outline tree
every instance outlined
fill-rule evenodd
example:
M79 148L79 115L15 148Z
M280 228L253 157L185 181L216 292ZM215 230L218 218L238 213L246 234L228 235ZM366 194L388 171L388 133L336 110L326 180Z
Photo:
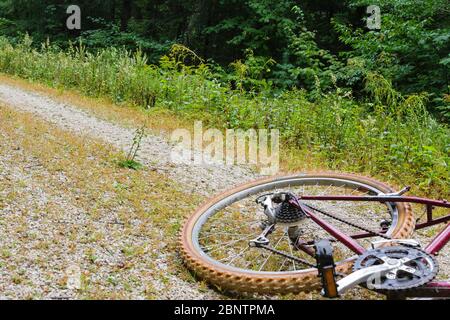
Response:
M126 31L127 29L129 20L131 17L132 10L133 0L122 0L121 20L120 29L122 31Z

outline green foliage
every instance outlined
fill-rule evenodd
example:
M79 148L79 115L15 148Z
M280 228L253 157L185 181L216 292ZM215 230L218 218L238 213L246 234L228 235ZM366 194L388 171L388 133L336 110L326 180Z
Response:
M133 169L134 170L138 170L142 168L142 164L135 160L140 149L142 140L145 137L146 125L145 123L144 125L136 130L133 138L132 145L130 148L129 152L128 152L125 160L119 161L118 165L123 168Z
M146 38L136 33L130 32L125 32L120 30L120 26L116 24L108 22L100 18L91 18L90 20L97 24L98 28L82 32L77 41L82 41L84 45L91 49L99 49L107 47L111 47L124 48L132 51L138 48L143 51L149 53L149 59L155 63L161 56L168 51L173 44L173 41L156 41L152 39Z
M0 71L32 80L43 82L55 87L76 89L88 95L109 97L119 103L123 102L135 104L152 111L153 107L168 108L183 116L203 120L208 125L225 128L279 128L284 144L322 159L324 165L332 169L355 171L384 176L403 185L408 183L417 185L430 194L448 194L449 178L450 138L449 129L435 120L426 110L428 95L402 95L393 88L391 82L378 73L368 71L364 80L364 89L369 102L363 103L353 100L350 91L339 88L331 92L321 91L313 103L308 97L310 95L304 88L274 92L265 90L265 80L260 78L260 74L267 71L269 60L251 55L244 61L236 62L235 67L238 71L226 82L213 65L207 64L192 51L183 46L176 46L156 65L149 65L146 55L141 51L131 52L124 49L110 48L91 53L82 44L72 45L65 52L46 42L39 50L34 48L30 37L26 37L17 45L12 45L5 39L0 38ZM137 168L133 162L127 161L122 164L127 167ZM229 83L240 80L242 86Z
M257 92L278 91L295 88L306 90L308 99L312 101L320 100L323 95L341 89L360 101L367 101L371 98L365 89L365 80L372 74L381 75L397 91L404 95L427 93L427 110L444 123L450 122L449 83L450 55L449 2L445 0L325 0L221 0L217 1L175 0L116 0L112 1L82 0L76 1L82 10L82 31L70 31L65 27L67 6L73 3L69 0L0 0L0 34L8 37L12 43L19 43L26 32L33 37L35 49L49 38L53 46L71 50L67 43L83 43L91 52L112 47L133 52L139 49L145 54L149 62L156 65L173 45L179 43L189 48L208 61L209 73L240 90ZM367 6L376 4L381 7L382 30L369 30L365 23ZM199 64L191 55L183 64ZM135 97L138 101L147 99Z
M142 168L142 164L134 160L130 160L124 159L126 160L121 161L118 163L119 167L127 169L138 170Z
M266 75L271 72L271 67L277 63L272 58L259 57L255 57L252 50L247 50L246 54L245 61L238 60L230 64L233 69L233 73L227 74L224 78L225 81L232 82L241 92L248 91L260 91L269 90L272 84L266 80Z
M390 80L395 88L405 94L427 92L429 96L429 103L431 110L448 122L448 116L449 104L444 97L448 92L448 77L450 69L449 55L450 47L450 27L448 22L449 2L444 0L423 1L407 0L395 1L353 1L352 5L362 5L377 4L381 7L382 26L380 31L368 32L361 27L355 28L338 20L334 20L334 28L339 34L342 42L351 47L351 51L345 53L345 57L353 58L358 57L361 61L359 73L356 79L342 79L350 85L363 79L368 71L373 71ZM349 65L343 74L354 74L355 65Z

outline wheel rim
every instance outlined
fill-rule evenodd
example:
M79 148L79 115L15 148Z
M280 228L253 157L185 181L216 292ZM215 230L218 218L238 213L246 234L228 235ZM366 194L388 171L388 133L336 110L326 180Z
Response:
M220 213L223 209L240 201L252 198L257 195L272 190L283 189L302 188L304 194L312 195L306 192L312 188L321 189L323 194L334 191L333 188L343 190L353 190L354 192L373 195L387 191L383 188L370 184L345 178L319 177L287 177L272 181L262 183L234 193L225 197L209 207L203 213L195 222L192 231L192 243L196 251L204 259L215 265L220 266L225 269L232 271L263 274L286 274L294 272L308 272L314 270L310 268L297 268L295 262L292 268L284 268L281 265L281 270L266 270L266 266L273 265L275 262L268 263L273 256L268 253L264 255L261 264L264 264L262 268L253 265L243 267L238 261L246 260L241 257L250 258L257 258L248 254L249 249L245 247L245 243L262 231L256 230L255 234L248 234L240 232L235 233L235 239L228 238L228 241L224 243L213 243L214 246L205 244L205 239L207 235L203 232L215 216L220 217ZM398 211L395 205L384 205L376 203L386 210L386 208L392 223L386 234L391 235L396 227L398 219ZM275 247L281 243L285 246L290 242L278 235L271 239L271 245L275 245ZM232 250L230 255L222 257L220 253L235 243L240 245ZM343 263L354 258L354 254L342 258L337 264ZM286 249L288 254L292 254L292 246ZM283 229L280 233L286 233L287 229ZM287 263L282 258L280 264ZM254 223L259 223L260 220L255 219ZM321 201L322 205L326 201ZM241 248L238 252L236 248ZM259 258L254 260L259 262ZM213 230L217 232L218 228Z

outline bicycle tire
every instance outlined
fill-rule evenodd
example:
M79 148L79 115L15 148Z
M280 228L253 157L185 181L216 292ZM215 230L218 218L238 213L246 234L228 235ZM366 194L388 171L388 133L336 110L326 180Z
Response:
M181 256L188 268L201 278L223 289L240 292L280 294L291 293L307 292L320 288L320 280L317 275L317 269L311 269L279 273L264 273L247 270L237 270L225 267L221 264L213 262L197 249L193 242L193 232L195 224L204 213L215 204L224 199L244 190L269 183L278 183L284 179L305 178L328 179L343 179L371 186L385 193L393 192L392 188L374 179L351 174L331 173L313 173L307 174L280 176L276 176L261 179L244 184L222 193L209 200L197 209L193 215L188 218L182 230L179 244ZM391 233L391 238L408 238L415 229L415 221L410 205L406 203L395 203L398 214L397 222ZM353 265L353 261L347 261L336 267L338 272L346 273L350 271Z

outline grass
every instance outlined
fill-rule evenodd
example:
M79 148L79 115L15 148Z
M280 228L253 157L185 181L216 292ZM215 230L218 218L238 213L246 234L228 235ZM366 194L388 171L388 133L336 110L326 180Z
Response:
M204 120L205 127L232 128L280 128L282 141L281 155L283 171L292 171L318 169L327 169L367 174L400 186L411 185L414 193L438 197L449 193L449 180L450 136L448 127L435 121L425 110L423 95L415 95L404 97L395 92L385 80L374 74L367 78L366 89L372 96L372 101L367 103L356 102L349 92L344 92L338 88L333 92L325 93L315 102L308 101L304 91L296 90L277 93L270 90L254 91L233 90L229 84L220 82L208 66L204 64L193 67L183 65L179 57L188 54L178 45L175 51L162 58L158 66L148 65L146 57L139 52L132 53L112 48L93 53L89 52L82 46L74 46L66 53L46 43L41 50L34 50L28 37L20 45L12 46L5 39L0 40L0 72L45 84L60 92L67 89L76 101L78 93L103 100L116 112L107 111L105 107L96 107L102 103L95 102L90 111L136 127L142 125L144 117L150 115L150 128L167 132L180 127L190 127L194 119Z
M142 164L134 160L126 159L118 162L119 167L124 168L126 168L134 170L138 170L142 168Z
M119 168L115 163L125 155L98 141L78 137L55 128L44 122L37 120L31 115L19 113L0 105L0 130L1 134L0 157L3 162L1 170L9 179L2 179L0 193L4 199L1 209L9 212L0 231L2 240L1 252L3 280L26 286L35 297L46 296L53 286L63 282L65 264L74 261L80 264L83 271L83 287L76 297L90 299L144 297L151 298L155 293L153 279L161 281L168 275L155 272L154 259L161 253L168 255L174 272L187 273L176 256L176 252L169 246L161 247L163 241L176 242L177 232L167 221L175 218L180 224L197 203L191 196L186 195L176 183L150 170L131 171ZM50 283L43 288L34 277L35 273L48 277ZM25 182L21 187L10 169L20 176L25 175ZM105 263L105 252L117 259L115 263ZM34 268L26 267L27 261L34 256L41 257L34 259ZM31 198L40 193L45 194L47 201ZM14 270L26 270L19 278ZM15 296L11 291L1 291L10 296ZM117 274L113 281L108 277L112 274ZM159 232L165 234L161 239ZM171 288L168 282L166 289ZM37 162L39 166L31 166Z
M82 47L66 53L47 46L38 52L25 43L15 48L3 41L0 45L0 61L1 81L43 92L63 102L73 104L103 119L134 128L146 123L152 133L167 134L178 127L192 128L193 119L203 119L208 126L243 128L273 127L282 129L281 168L285 171L334 170L364 173L398 186L413 185L411 193L441 197L449 194L449 129L429 116L424 110L420 96L398 97L393 102L389 87L376 87L377 77L367 87L373 91L375 103L358 104L346 93L338 92L325 94L315 103L306 100L304 92L295 90L275 96L271 93L248 93L232 90L225 84L216 82L206 66L191 68L179 64L175 58L168 57L158 66L147 66L142 56L113 49L106 50L96 55L86 53ZM70 210L62 204L47 205L43 208L17 206L16 211L23 213L9 225L7 220L0 222L11 234L26 235L23 240L16 236L0 249L9 253L8 262L0 264L10 275L21 261L15 257L15 250L26 246L26 239L39 241L33 250L45 254L77 253L82 245L83 283L79 298L125 298L138 294L154 299L158 293L149 279L153 277L170 286L170 280L162 270L156 270L153 261L157 254L154 247L170 256L169 272L185 279L193 280L175 254L175 246L158 247L162 239L151 230L162 230L165 241L174 242L185 213L189 214L202 198L184 194L177 184L150 170L123 170L117 164L134 169L135 164L124 161L125 155L97 141L86 140L54 128L29 116L0 107L1 154L11 154L11 163L26 171L25 154L39 161L31 179L49 194L67 199L89 220L85 230L78 226L70 228L63 224L54 228L64 236L42 240L39 233L28 234L27 215L31 215L45 226L62 219ZM29 180L8 181L0 187L0 208L23 201ZM117 250L124 261L107 269L101 265L102 250L109 247L112 237L116 240L135 235L139 245L127 242ZM36 262L50 280L61 275L51 273L58 267L49 266L47 259L40 257ZM57 246L66 236L69 241L66 248ZM102 223L111 227L107 232L97 229ZM26 273L20 276L22 284L30 282ZM61 174L67 178L67 184L58 180ZM156 99L148 109L149 96ZM49 293L37 291L33 297ZM306 293L302 298L318 298ZM114 274L113 278L95 276ZM148 237L148 242L142 242L141 237ZM282 298L298 298L290 295Z
M154 281L162 283L165 291L171 290L171 275L186 280L203 293L212 290L203 282L199 282L185 268L176 253L175 245L180 227L185 218L204 198L185 193L177 183L147 168L137 171L120 169L115 163L126 155L99 141L78 136L59 129L26 113L17 112L6 106L0 105L0 133L2 140L0 147L0 159L5 177L0 185L0 194L4 200L4 209L9 208L0 232L3 241L0 252L3 277L0 286L5 283L14 283L17 291L5 290L1 292L6 296L19 298L46 298L54 290L65 290L67 279L64 270L67 264L79 263L82 273L80 290L68 294L81 299L126 299L139 296L150 299L161 298L162 291L155 288ZM282 299L318 299L317 294L303 293L298 295L279 296ZM154 263L161 253L167 256L167 271L160 268ZM377 297L366 292L346 295L346 298L366 296ZM105 253L114 257L113 263L105 263ZM33 198L35 194L45 194L47 201ZM33 268L26 267L33 256ZM230 293L225 293L221 297L228 298ZM45 286L39 281L46 278ZM24 270L20 275L16 270Z
M157 108L146 110L128 103L115 103L107 97L89 97L80 93L80 91L66 88L57 88L29 79L26 80L17 76L13 76L0 73L0 82L6 84L37 92L50 97L58 102L73 105L94 116L109 122L117 123L128 128L135 128L139 127L144 123L148 124L147 130L154 134L165 134L181 127L189 127L190 121L177 116L173 111L162 108Z

